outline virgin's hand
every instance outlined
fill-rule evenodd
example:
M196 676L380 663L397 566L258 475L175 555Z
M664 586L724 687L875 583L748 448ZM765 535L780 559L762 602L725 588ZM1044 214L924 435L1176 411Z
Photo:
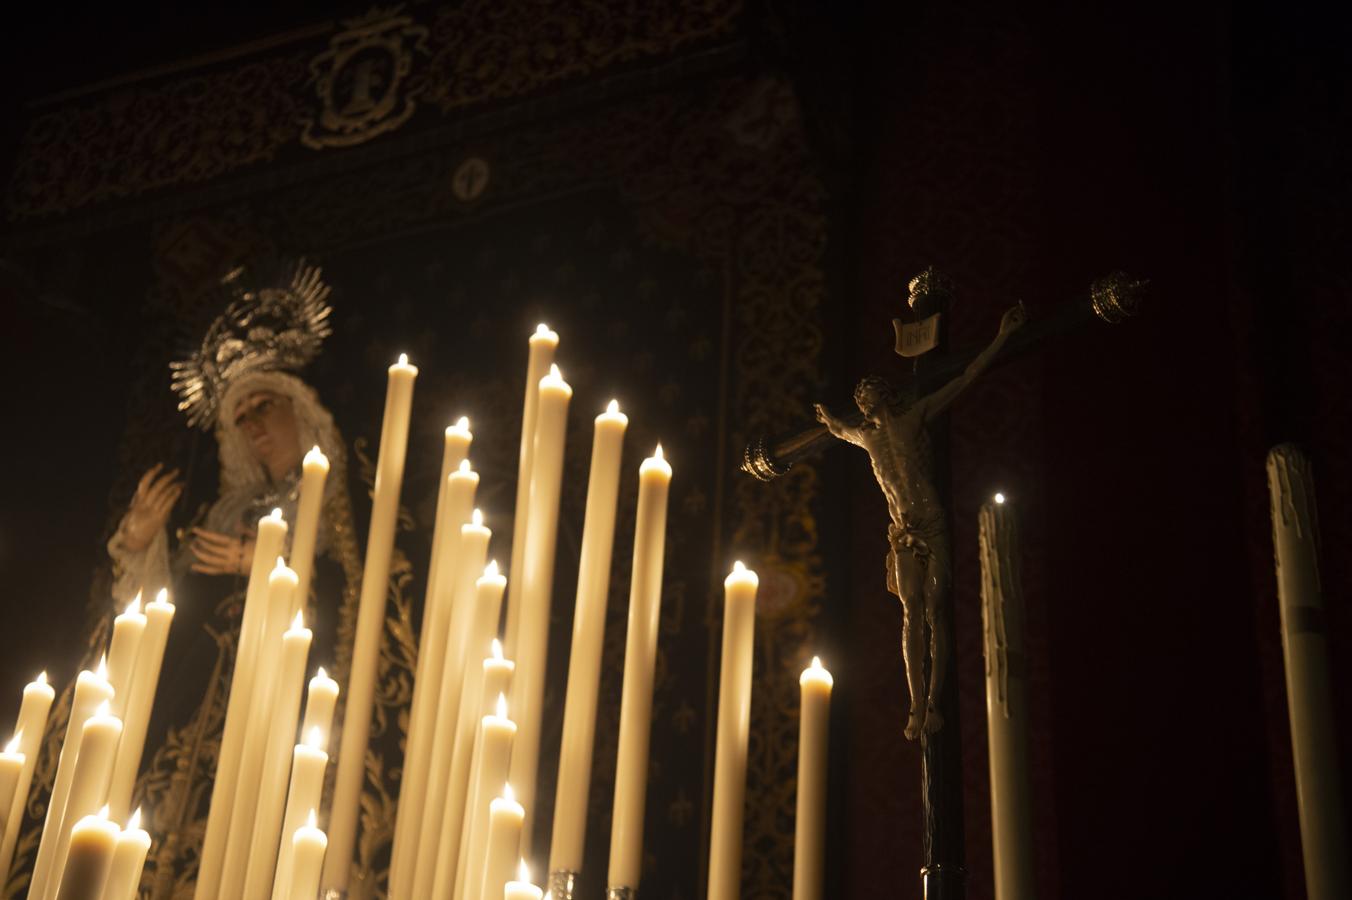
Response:
M142 476L127 511L119 527L125 545L130 551L138 552L147 548L158 532L164 528L174 504L181 494L184 485L178 479L178 470L164 471L163 464L157 464Z
M196 560L191 567L192 571L205 574L222 575L242 574L246 572L253 555L253 539L251 535L229 535L194 527L191 548Z

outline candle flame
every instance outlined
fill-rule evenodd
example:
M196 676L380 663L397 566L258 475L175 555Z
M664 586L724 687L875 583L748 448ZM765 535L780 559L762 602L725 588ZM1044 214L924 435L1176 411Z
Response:
M747 569L743 562L739 560L734 562L733 569L734 572L743 572L747 570Z
M515 794L509 783L505 783L503 790L502 799L506 800L510 802L515 802Z
M308 813L306 823L308 828L317 828L317 817L315 809L311 808Z
M470 431L470 419L466 416L461 415L455 423L455 428L459 430Z
M328 461L326 456L317 444L307 452L303 460L303 464L320 463L327 465Z
M297 631L305 629L304 628L303 610L298 610L295 617L290 628Z
M482 577L487 578L496 578L500 577L500 569L496 560L490 560L486 566Z
M530 884L530 870L525 860L520 858L517 873L517 880L524 884Z
M139 806L130 817L125 830L132 831L139 829L142 821L142 811Z
M98 816L103 819L108 819L110 812L110 807L107 803L98 811Z
M478 527L483 527L484 517L482 511L476 507L472 512L471 521L473 526Z
M561 372L557 364L551 363L549 374L549 377L562 380Z
M400 353L398 357L398 364L402 366L408 365L408 355L405 353Z
M322 749L324 743L322 730L318 726L314 726L311 730L306 739L306 744L314 749Z
M7 754L13 754L17 752L21 744L22 734L22 729L14 734L10 741L6 744L4 752Z
M606 408L606 413L613 415L619 413L619 405L617 399L611 399Z
M45 669L38 674L34 682L41 685L46 685L48 682L48 677Z
M139 603L142 597L142 591L138 590L135 596L134 601Z
M327 679L328 677L327 673L324 667L320 666L317 671L316 678L321 679Z
M160 588L156 595L154 603L161 605L170 605L169 594L167 588Z
M101 717L110 716L110 702L104 699L96 709L95 715Z
M660 441L656 446L653 458L660 460L664 459L664 455L662 447Z
M819 656L814 655L811 664L811 668L821 670L823 667Z
M541 335L547 335L551 333L551 330L547 324L542 322L537 325L536 334Z
M283 516L282 509L279 507L273 509L270 515L271 518L275 520L282 520Z
M998 492L994 496L995 503L999 504L1003 504L1005 501L1005 494Z
M275 567L274 568L274 572L282 570L286 568L286 564L284 559L280 554L277 558Z
M507 702L504 694L500 693L497 700L496 707L496 714L498 718L506 718L507 714Z
M123 615L133 616L141 613L141 594L139 591L134 598L127 606L124 610Z
M100 661L95 673L99 678L106 681L108 676L107 661L106 654L101 656Z
M469 459L465 459L460 462L458 469L459 472L468 474L472 472L471 464Z
M496 638L493 638L491 645L492 658L498 660L503 660L503 649L500 641Z

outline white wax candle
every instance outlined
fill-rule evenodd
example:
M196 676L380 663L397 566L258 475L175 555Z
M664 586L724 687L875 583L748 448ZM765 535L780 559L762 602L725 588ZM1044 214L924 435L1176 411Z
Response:
M1349 864L1349 837L1342 802L1342 786L1329 667L1324 602L1318 567L1318 520L1312 472L1308 457L1294 446L1285 443L1269 451L1267 465L1289 717L1306 888L1308 900L1330 900L1352 896L1352 868Z
M317 445L307 452L303 460L300 492L290 558L290 567L297 573L298 585L291 613L305 608L308 602L317 538L326 482L330 469L330 462Z
M58 834L52 869L53 873L64 872L74 823L94 814L104 805L117 747L123 728L121 720L111 715L106 701L84 724L81 731L79 754L66 801L66 807L62 822L62 832ZM47 897L57 897L58 883L54 877L48 881L45 891Z
M621 705L607 885L614 887L640 888L652 701L659 624L669 486L673 471L658 447L654 455L641 464Z
M22 734L16 734L0 753L0 836L4 835L10 826L10 815L26 761L25 754L19 751L22 739ZM15 819L16 828L22 819Z
M427 896L435 876L438 830L447 799L451 776L450 761L453 755L465 666L465 653L474 616L476 581L484 569L491 531L482 525L482 514L475 509L470 524L462 526L460 545L454 565L455 571L450 577L454 600L446 651L435 709L436 718L431 746L430 760L447 762L430 766L423 801L422 820L418 829L416 855L413 861L413 897Z
M504 895L506 900L542 900L543 893L541 889L530 881L530 871L524 859L519 862L516 879L506 883Z
M268 602L253 684L253 695L249 704L249 720L241 753L219 888L219 900L237 900L242 894L261 795L264 764L269 745L269 734L275 713L279 678L287 653L287 640L289 616L298 582L296 575L279 556L269 579Z
M514 653L509 653L517 664L511 699L511 711L520 729L513 753L511 780L526 813L522 854L530 857L536 794L555 555L568 409L573 391L554 365L539 382L529 510L524 546L513 545L513 558L524 551L525 561L519 584L520 613Z
M307 813L319 807L322 798L323 780L329 756L322 748L323 736L317 727L307 733L306 743L294 745L291 772L281 833L282 837L272 889L272 900L286 900L286 891L291 882L293 844L285 835L291 835L304 824Z
M107 656L109 682L114 692L111 708L112 714L124 719L139 646L147 625L147 620L141 609L141 597L139 592L122 613L114 618L112 635Z
M30 900L43 900L47 895L47 888L56 877L53 868L72 782L77 768L84 725L101 706L112 701L113 691L106 679L106 666L101 665L97 672L83 671L78 674L69 718L59 758L38 851L34 864L29 893ZM70 828L77 819L73 818L64 827Z
M332 723L339 692L339 687L336 681L329 676L323 667L319 667L316 674L308 683L307 696L300 734L307 739L317 730L319 737L314 746L327 751L329 737L332 731Z
M426 823L433 837L429 860L421 886L436 895L435 886L438 869L447 868L442 877L448 886L454 886L454 873L466 809L476 729L482 716L483 665L466 665L463 679L444 803ZM506 582L495 561L488 564L482 577L477 580L470 634L465 653L467 659L483 659L498 643L495 639Z
M596 417L578 579L552 829L548 871L580 871L583 860L594 737L616 517L623 440L628 421L613 399L605 412Z
M6 815L6 821L16 824L2 829L3 837L0 841L0 873L9 871L19 834L33 775L45 732L48 716L55 694L47 679L46 673L42 672L25 689L14 733L21 736L17 750L25 755L25 759L13 799Z
M526 531L530 513L531 482L536 444L536 427L539 395L538 390L539 381L551 371L560 337L542 322L529 339L529 352L524 394L521 437L509 583L511 587L505 624L504 650L509 658L516 659L516 642L521 610L519 595L522 588L525 559Z
M750 716L756 597L759 577L737 561L732 572L725 580L725 603L718 715L708 888L707 900L737 900L740 890L746 767Z
M993 852L993 872L996 900L1030 900L1034 895L1033 840L1028 755L1028 719L1025 666L1024 611L1019 574L1017 523L1012 506L1001 493L982 506L979 515L979 547L984 644Z
M467 893L468 900L493 900L504 895L506 883L510 880L519 858L526 810L512 797L512 790L509 786L504 788L504 796L495 799L490 802L482 881L477 892Z
M315 900L318 893L328 840L324 832L316 827L315 814L312 809L307 824L297 829L291 839L292 847L292 868L287 900Z
M390 896L396 900L409 897L413 887L437 721L442 709L441 687L447 656L463 525L470 523L479 478L466 459L461 459L443 482L433 540L433 548L415 674L390 871ZM448 428L446 453L449 458L455 448Z
M274 509L271 514L260 519L256 530L255 551L248 583L220 748L193 900L216 900L219 890L244 744L249 723L256 663L268 614L269 578L275 562L283 548L287 527L279 509Z
M356 839L360 799L365 770L380 643L384 625L389 576L402 483L414 382L418 371L403 355L390 369L379 454L345 711L328 834L334 850L325 857L323 884L326 889L345 891L350 877L351 859Z
M304 627L301 613L297 612L293 625L283 636L282 662L279 671L268 731L244 886L244 900L267 900L271 893L279 843L281 838L290 767L299 715L303 681L313 634ZM319 805L317 800L307 808Z
M810 666L800 675L800 720L793 889L792 900L820 900L822 894L826 813L830 705L833 679L815 655Z
M101 900L109 877L119 833L119 828L105 817L97 815L83 816L74 826L69 841L69 850L60 874L60 892L52 895L59 900Z
M145 605L146 628L141 638L130 686L130 696L124 706L124 730L118 749L108 796L110 815L119 821L126 818L140 765L170 629L176 608L170 601L166 590L161 589L154 600Z
M110 870L102 900L137 900L143 867L151 842L150 835L140 827L141 813L138 808L133 814L126 827L118 833Z
M481 891L488 845L490 805L497 793L504 793L511 801L515 800L509 787L501 788L506 782L516 730L515 724L506 717L506 696L499 693L494 712L483 716L476 739L467 823L464 827L455 871L454 892L449 895L444 892L451 878L444 868L436 885L441 890L434 895L442 897L451 896L457 900L474 897Z

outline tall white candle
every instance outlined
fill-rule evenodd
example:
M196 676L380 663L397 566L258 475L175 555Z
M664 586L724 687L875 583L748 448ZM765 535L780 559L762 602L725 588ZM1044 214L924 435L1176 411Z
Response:
M61 891L52 895L59 900L101 900L108 881L120 829L103 815L88 815L80 819L73 827L69 842L69 849L60 874Z
M1288 704L1307 895L1312 900L1330 900L1352 896L1352 872L1349 868L1347 823L1342 805L1342 787L1328 664L1324 603L1318 568L1318 522L1312 473L1308 457L1289 443L1270 450L1267 461Z
M277 681L259 786L259 793L244 885L244 897L248 900L267 900L271 893L279 843L281 837L290 766L299 716L302 688L312 637L312 632L304 627L302 614L298 611L293 624L283 637L282 660Z
M109 705L105 702L82 726L79 753L69 792L53 859L53 874L64 870L74 823L97 812L104 804L117 746L122 733L122 721L110 714ZM55 879L49 879L44 896L56 897L59 885Z
M328 844L326 834L316 827L316 814L311 810L306 824L296 830L291 838L292 848L292 861L291 879L286 900L314 900L318 892L320 878Z
M515 673L510 707L520 730L513 752L511 780L526 813L522 856L531 856L532 822L535 809L544 690L560 496L568 410L572 390L554 365L548 374L540 380L536 414L536 442L532 468L530 501L524 547L525 561L520 578L520 619L516 627ZM513 558L521 551L514 545Z
M611 887L640 888L652 701L660 611L669 487L672 473L659 445L654 455L641 464L620 717L616 774L607 883Z
M102 705L111 702L113 691L106 679L106 666L102 665L96 672L82 671L77 677L69 718L58 762L43 829L30 883L29 900L41 900L47 896L48 885L54 878L53 868L71 786L77 766L84 725Z
M434 888L438 869L444 864L450 867L443 880L453 886L454 871L465 815L476 729L483 714L481 693L484 685L484 669L482 665L466 665L463 680L444 803L423 825L431 837L426 850L429 855L426 870L420 867L422 896L436 893ZM499 573L497 562L489 562L476 584L472 622L464 656L468 660L482 660L493 651L506 579Z
M824 863L824 837L826 814L830 704L833 678L814 655L811 665L800 675L800 719L794 861L793 900L820 900L822 894Z
M216 770L194 896L194 900L216 900L219 892L224 856L228 840L242 754L250 719L250 710L257 659L268 614L269 577L283 546L288 527L279 509L274 509L271 514L260 519L256 530L255 549L247 590Z
M580 557L576 599L549 858L549 872L580 872L583 858L596 716L614 537L623 440L628 421L613 399L605 412L595 418L592 457Z
M328 836L333 849L325 855L323 886L327 889L346 891L350 876L351 859L356 837L361 790L364 779L380 643L384 625L389 576L407 443L412 396L417 370L404 355L390 369L381 439L347 695Z
M469 900L493 900L504 895L505 885L511 878L517 862L520 858L519 849L524 836L523 829L526 816L522 805L514 799L511 787L505 786L503 796L490 801L482 880L477 891L466 894Z
M316 675L309 680L304 717L301 728L301 735L306 738L317 731L320 739L313 745L320 749L327 750L339 689L337 682L330 678L323 667L319 667ZM315 802L314 806L318 808L319 804Z
M979 540L991 804L995 900L1030 900L1034 895L1034 881L1031 800L1028 761L1028 721L1024 627L1025 615L1019 575L1017 520L1013 509L1003 494L996 494L979 512Z
M469 820L463 833L455 876L453 897L457 900L478 897L483 885L483 880L490 839L490 815L495 795L501 793L514 805L515 799L510 787L505 787L514 740L517 733L516 724L508 719L505 695L500 694L495 704L495 712L482 718L476 741L473 772L473 785L470 793ZM444 869L438 887L442 890L435 896L444 897L450 874Z
M296 644L287 641L289 616L298 582L295 574L280 557L269 579L268 604L249 709L250 715L238 771L237 782L218 893L219 900L237 900L242 897L261 794L264 765L269 745L269 734L275 714L280 676L290 648Z
M15 726L15 734L21 736L17 750L26 756L14 797L5 820L15 825L3 829L3 837L0 841L0 874L9 871L19 834L33 775L45 732L48 716L56 694L47 679L46 673L42 672L25 687L19 714Z
M390 876L390 898L404 900L411 896L420 841L436 727L444 699L441 695L443 673L447 664L448 647L463 528L473 517L473 503L480 478L462 457L444 481L438 504L432 558L416 666L404 763L393 843ZM452 429L448 429L445 462L457 451L460 442L451 443ZM469 422L462 419L467 435Z
M510 590L505 625L504 650L509 658L516 659L516 643L521 613L520 592L522 588L525 562L526 529L530 513L531 480L534 464L539 393L539 381L551 371L560 337L542 322L529 339L529 351L523 403L522 425L509 579Z
M737 561L732 572L725 580L725 600L715 766L708 888L708 900L736 900L740 892L745 784L751 700L756 598L758 579L756 573Z
M524 859L520 860L515 880L508 881L505 886L505 900L542 900L543 893L541 889L530 881L530 870Z
M16 734L0 753L0 836L4 835L10 826L10 812L14 804L26 759L25 755L19 750L23 734ZM21 820L15 819L16 828Z
M137 900L142 872L151 842L149 834L140 827L141 812L139 808L132 814L126 828L119 831L105 890L102 896L103 900Z
M302 474L294 534L289 561L291 568L296 572L298 583L292 614L306 606L308 602L326 481L330 470L330 462L317 445L307 452L302 462Z
M291 835L304 824L307 813L319 807L322 796L323 780L329 757L322 748L324 736L316 726L306 733L306 743L294 745L291 772L287 792L284 818L280 833L282 837L272 889L272 900L286 900L286 891L291 882L293 844L286 836Z
M112 635L107 656L109 682L114 692L111 708L113 715L123 719L130 695L130 689L139 647L147 625L147 620L141 609L141 597L139 592L122 613L114 618Z
M115 762L108 798L111 816L120 821L126 818L140 765L170 629L175 612L166 590L161 589L154 600L145 605L146 626L140 642L130 686L130 696L124 706L124 727Z

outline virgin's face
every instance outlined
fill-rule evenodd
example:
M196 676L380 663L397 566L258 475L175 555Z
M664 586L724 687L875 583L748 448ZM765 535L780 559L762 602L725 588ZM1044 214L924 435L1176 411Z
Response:
M298 464L301 454L297 424L291 400L283 395L268 391L255 391L242 398L234 410L233 423L245 437L256 460L263 465L273 480L278 480Z

